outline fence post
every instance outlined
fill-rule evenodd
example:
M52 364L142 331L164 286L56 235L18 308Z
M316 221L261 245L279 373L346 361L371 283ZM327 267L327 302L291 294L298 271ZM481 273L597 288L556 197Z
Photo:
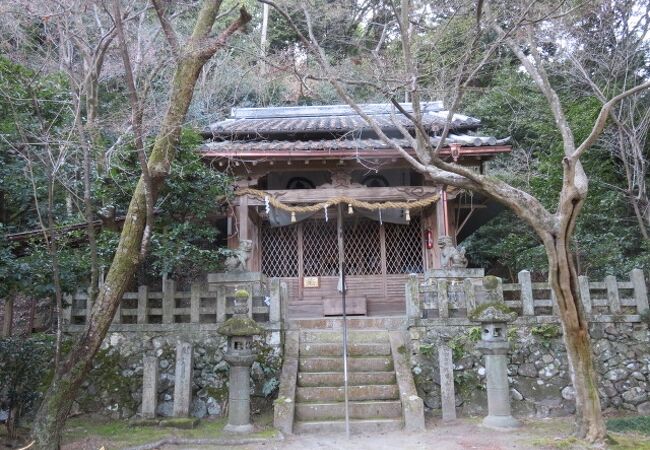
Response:
M640 269L633 269L630 273L630 279L633 285L634 291L634 296L636 301L637 309L637 314L641 314L646 311L647 311L649 307L647 290L645 277L644 272Z
M72 320L72 312L73 300L73 296L67 293L64 297L63 318L64 324L71 324ZM5 307L5 315L6 313L6 305ZM65 304L69 305L66 308Z
M409 274L407 280L405 287L406 307L407 318L415 320L421 318L421 308L419 290L419 282L416 274Z
M616 277L612 275L605 276L605 285L606 283L608 301L611 313L612 314L620 314L622 311L618 288Z
M137 320L137 324L144 324L148 322L147 318L148 314L148 286L144 285L138 287Z
M589 281L588 276L578 276L580 297L582 302L584 313L588 316L592 314L592 304L590 294L589 285Z
M447 280L438 280L437 285L437 298L438 310L439 318L449 318L449 309L448 288L448 284Z
M276 323L281 321L281 293L280 278L272 278L269 283L270 304L269 305L269 321L272 323Z
M226 302L225 287L222 285L218 285L216 289L216 319L217 323L225 322L226 318Z
M190 323L200 323L200 304L201 300L202 284L198 282L191 283L190 302Z
M555 293L549 283L549 289L550 297L552 305L552 315L557 316L559 316L559 308L557 300Z
M535 316L534 306L534 302L530 271L523 270L518 273L518 279L520 286L520 297L522 304L522 315L527 316Z
M175 284L174 280L170 280L166 279L164 282L163 296L162 303L162 310L163 316L162 320L164 324L174 323L175 296Z
M467 278L463 280L463 287L465 296L466 306L466 311L468 315L476 308L476 292L475 287L471 279Z

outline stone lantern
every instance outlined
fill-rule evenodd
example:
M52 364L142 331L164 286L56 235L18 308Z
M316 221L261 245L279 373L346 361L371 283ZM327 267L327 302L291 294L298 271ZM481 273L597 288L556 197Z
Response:
M485 357L488 409L488 416L484 418L483 425L494 428L515 428L520 426L519 422L511 416L510 395L507 370L507 354L509 347L509 343L507 339L507 324L516 318L516 313L512 312L502 303L488 303L478 307L470 316L470 320L481 323L481 341L476 345Z
M242 300L249 297L249 293L244 290L238 290L235 294L234 315L219 327L218 332L228 337L228 344L224 359L230 364L229 383L229 411L228 422L223 430L231 432L244 433L252 431L253 427L250 421L250 368L256 357L253 347L254 336L262 334L264 330L254 321L247 316L248 308L247 302Z

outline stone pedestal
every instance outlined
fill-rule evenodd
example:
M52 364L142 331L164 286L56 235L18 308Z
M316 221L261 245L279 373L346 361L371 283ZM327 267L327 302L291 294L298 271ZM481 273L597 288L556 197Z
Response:
M233 308L234 316L228 320L218 329L219 333L228 336L228 348L223 358L230 364L229 391L229 412L228 423L223 429L228 432L245 433L252 431L253 427L250 421L250 368L256 357L253 347L254 336L263 333L263 329L247 316L247 306L245 302L236 302ZM249 293L244 290L238 290L236 294L240 299L249 298Z
M255 354L244 356L224 354L224 359L230 364L229 393L229 410L228 423L223 429L228 432L245 433L253 431L253 427L250 421L250 368L255 359Z
M470 316L472 320L481 323L481 341L476 345L485 357L485 362L487 385L488 415L483 421L483 425L494 428L509 429L519 427L520 423L512 417L511 413L509 384L507 370L507 354L509 347L509 343L507 339L507 324L515 319L516 314L510 311L501 300L479 306Z
M521 424L511 416L510 393L507 370L507 354L509 346L509 342L488 342L482 341L477 346L485 356L486 379L487 387L488 415L483 421L483 425L494 428L517 428Z

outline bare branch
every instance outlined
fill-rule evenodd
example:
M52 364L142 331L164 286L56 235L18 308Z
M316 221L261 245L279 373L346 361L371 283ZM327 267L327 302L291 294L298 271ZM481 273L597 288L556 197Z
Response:
M180 52L178 40L176 33L172 25L165 15L164 7L161 3L161 0L151 0L152 4L157 15L162 29L165 36L173 54L174 58L178 58Z
M570 159L575 160L579 159L582 154L583 153L594 144L604 129L608 116L612 107L616 105L621 100L643 90L650 88L650 81L646 81L646 82L629 89L619 94L608 101L602 106L597 119L589 135L570 156Z

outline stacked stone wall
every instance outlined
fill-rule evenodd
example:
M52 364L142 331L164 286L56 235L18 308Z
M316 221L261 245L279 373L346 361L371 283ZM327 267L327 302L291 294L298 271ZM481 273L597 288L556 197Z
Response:
M75 404L73 412L97 413L123 419L135 417L140 410L142 399L143 359L144 355L157 357L159 370L157 414L161 416L172 416L173 402L176 346L178 342L189 342L193 348L193 373L191 415L199 418L222 415L228 398L228 364L223 358L227 342L226 338L211 330L179 330L175 331L113 331L108 334L97 357L91 374L85 383ZM280 331L270 331L254 342L259 355L251 368L251 394L253 401L252 410L269 409L273 398L276 394L282 362Z
M508 354L508 371L513 412L515 416L547 417L568 415L575 411L574 391L571 385L568 364L560 329L557 324L550 323L539 325L512 325L508 334L511 348ZM454 355L454 373L456 396L456 404L462 415L482 415L486 413L485 368L480 352L474 348L480 336L480 329L475 326L449 326L431 325L410 328L412 369L419 395L423 398L426 407L433 410L439 410L441 406L438 360L438 345L441 336L452 335L450 345ZM592 323L590 327L596 367L600 377L599 390L603 408L614 408L650 414L650 333L645 323Z

